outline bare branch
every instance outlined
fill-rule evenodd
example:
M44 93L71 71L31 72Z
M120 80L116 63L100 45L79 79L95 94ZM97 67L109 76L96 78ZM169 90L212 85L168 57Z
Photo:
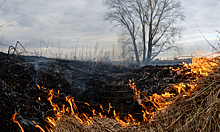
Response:
M1 3L0 7L2 7L2 5L7 1L5 0Z
M1 27L2 27L7 24L23 16L24 15L20 16L10 20L11 21L8 21L5 23L1 25L0 26Z
M193 18L196 25L200 33L207 42L214 50L218 51L206 38L203 34L198 26L198 25L194 18Z

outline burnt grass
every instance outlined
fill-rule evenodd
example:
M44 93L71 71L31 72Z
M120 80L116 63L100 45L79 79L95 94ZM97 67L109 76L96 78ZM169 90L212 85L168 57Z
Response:
M62 104L69 106L65 99L66 96L71 95L74 99L80 113L92 114L91 109L95 109L97 113L101 112L109 117L113 117L113 110L120 114L122 120L127 114L131 114L137 119L141 121L142 119L142 108L134 98L135 96L132 89L128 86L129 82L129 79L133 79L139 90L147 92L148 95L155 93L161 94L168 85L182 80L184 78L174 73L168 68L170 66L146 66L136 69L132 69L119 65L115 65L99 62L86 62L69 60L55 59L33 56L20 56L10 55L0 52L0 132L16 132L20 131L18 125L11 120L13 114L17 111L16 119L21 125L25 131L39 131L39 129L34 127L34 121L46 130L45 128L50 126L46 123L45 118L48 116L54 117L54 113L52 107L47 99L48 95L47 91L53 89L55 93L60 92L59 97L51 100L62 108ZM111 103L111 111L108 115L109 103ZM37 85L42 86L47 89L38 89ZM182 65L173 65L174 69ZM104 107L104 112L101 110L100 105ZM37 100L40 96L41 101ZM86 105L86 101L90 106Z

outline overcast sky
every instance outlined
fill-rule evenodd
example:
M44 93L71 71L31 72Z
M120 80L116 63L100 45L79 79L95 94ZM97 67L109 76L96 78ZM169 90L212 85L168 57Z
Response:
M82 51L84 52L90 49L94 49L97 43L100 49L112 50L113 46L117 47L117 40L118 30L110 30L114 26L103 19L104 14L108 9L102 5L102 0L48 0L7 0L0 8L0 25L4 24L12 19L19 17L19 18L1 27L0 28L0 42L6 45L15 45L16 41L20 41L25 46L27 50L39 52L45 50L48 54L48 50L42 42L43 40L53 52L54 55L59 49L64 55L74 51L74 49L78 41L77 50L83 49ZM184 8L185 15L186 17L184 21L177 24L184 27L185 29L182 34L182 38L177 43L181 44L183 49L182 56L189 56L194 52L201 49L205 50L210 49L210 47L200 33L194 21L196 21L201 31L204 35L211 43L216 45L218 41L217 38L218 33L214 30L220 30L220 17L219 13L220 5L220 0L181 0L182 7ZM159 58L173 57L177 54L171 52L160 55ZM0 46L1 51L7 52L6 46ZM0 0L1 4L4 0Z

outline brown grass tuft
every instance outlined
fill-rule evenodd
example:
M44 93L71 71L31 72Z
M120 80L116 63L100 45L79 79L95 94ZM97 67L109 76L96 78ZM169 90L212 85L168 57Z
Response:
M158 111L155 116L151 123L146 126L145 127L149 130L160 131L189 132L193 131L212 132L219 132L220 130L220 74L216 73L215 75L210 75L210 76L199 79L196 83L198 84L196 88L196 90L191 93L190 97L185 97L181 96L181 94L176 97L172 104L167 107L164 111Z

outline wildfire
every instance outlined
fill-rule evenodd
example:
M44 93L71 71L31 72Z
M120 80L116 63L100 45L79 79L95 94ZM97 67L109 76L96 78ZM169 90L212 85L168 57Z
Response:
M161 110L165 108L170 104L171 104L173 99L175 98L176 94L172 93L166 92L160 95L156 93L151 96L146 97L146 92L142 91L144 98L145 99L140 99L141 94L140 90L138 90L136 86L133 78L133 80L129 80L129 85L133 90L134 95L135 93L135 98L143 108L142 113L143 111L143 120L146 122L153 118L157 110ZM189 76L192 78L196 78L197 81L198 77L208 76L208 75L216 70L215 67L219 65L219 59L216 57L211 57L207 58L203 57L202 58L196 57L192 59L192 64L187 64L183 62L183 67L181 68L173 69L173 67L169 67L169 69L176 73L178 75L185 76ZM176 93L181 95L184 97L190 96L190 92L194 90L196 88L197 84L195 84L193 79L191 82L187 83L180 83L172 86L175 90L176 88ZM154 107L150 109L148 108L143 104L146 102L151 102L153 106Z
M130 80L128 86L132 89L135 96L134 99L138 101L138 102L142 107L142 112L143 122L149 122L154 116L156 111L165 109L169 105L170 105L176 96L180 96L185 97L190 96L190 92L196 89L197 84L193 82L199 77L208 76L212 72L216 71L215 67L219 65L219 60L217 57L203 58L196 57L192 59L192 64L187 64L183 62L183 67L181 68L173 69L173 67L169 67L170 71L176 73L176 76L180 75L183 76L188 76L192 80L187 83L182 83L176 84L172 86L176 91L176 93L164 92L160 95L156 93L152 94L151 96L147 96L147 92L141 90L136 87L134 79ZM66 97L66 101L69 103L69 107L67 107L63 104L60 110L59 106L52 101L55 98L59 96L59 90L57 96L53 90L48 90L48 100L53 108L54 113L57 118L47 117L46 119L51 128L55 128L57 120L60 120L64 114L69 113L77 119L81 124L91 125L96 115L102 118L107 118L107 116L102 114L104 111L102 105L100 105L101 113L100 111L97 115L94 109L92 111L93 115L91 117L85 113L79 113L78 109L74 101L74 97L70 96L70 95ZM118 114L113 110L114 119L118 121L122 126L127 126L131 124L131 123L135 125L140 125L140 122L133 118L134 117L130 114L123 120L121 120ZM19 122L14 119L17 113L15 110L15 114L12 117L13 121L18 124L22 132L24 132ZM42 128L34 122L36 128L38 128L43 132L45 131ZM111 111L112 107L110 103L109 104L108 115ZM153 104L150 107L145 105L147 103ZM38 86L39 90L47 88ZM90 105L91 104L85 103L89 108ZM40 97L37 99L40 101Z

